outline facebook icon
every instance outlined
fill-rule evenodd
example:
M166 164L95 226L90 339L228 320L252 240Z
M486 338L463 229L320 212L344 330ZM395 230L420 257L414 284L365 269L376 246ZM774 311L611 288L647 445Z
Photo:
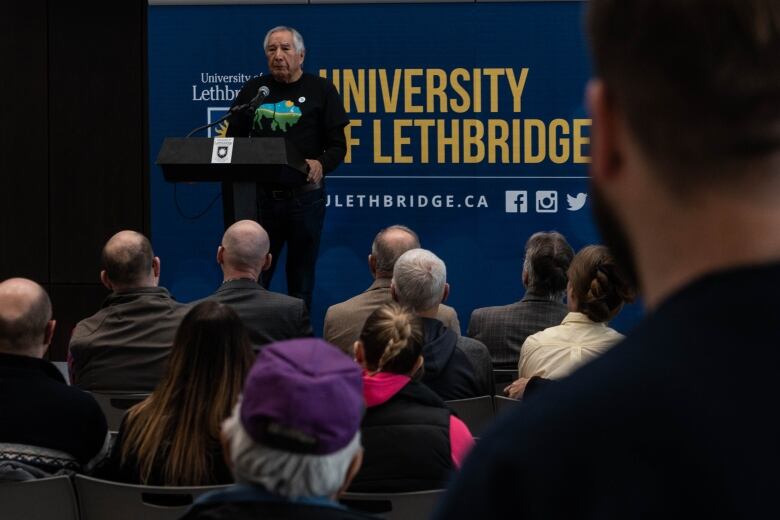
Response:
M527 191L505 191L506 199L506 204L505 209L507 213L528 213Z

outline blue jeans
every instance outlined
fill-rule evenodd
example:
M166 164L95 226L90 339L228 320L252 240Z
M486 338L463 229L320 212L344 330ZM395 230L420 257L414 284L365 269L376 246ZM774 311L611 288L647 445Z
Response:
M268 287L274 274L280 253L285 243L287 244L286 276L289 295L303 299L310 309L315 281L315 270L325 213L325 197L323 188L301 193L293 193L282 191L274 191L258 186L257 195L259 222L270 236L270 251L273 256L271 268L261 274L261 281L264 287Z

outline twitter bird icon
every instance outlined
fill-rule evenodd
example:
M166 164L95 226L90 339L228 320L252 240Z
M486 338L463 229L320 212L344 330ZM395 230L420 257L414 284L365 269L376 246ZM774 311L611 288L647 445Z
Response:
M587 198L587 193L579 193L575 196L569 195L568 193L566 197L568 206L568 211L577 211L581 209L585 205Z

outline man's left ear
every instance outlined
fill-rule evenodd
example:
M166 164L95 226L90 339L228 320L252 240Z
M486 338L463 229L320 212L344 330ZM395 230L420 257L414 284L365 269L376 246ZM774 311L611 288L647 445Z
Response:
M154 277L159 280L161 268L161 262L159 258L160 257L155 256L153 259L152 266Z
M590 175L592 182L599 186L618 175L622 166L621 146L615 103L610 97L606 84L601 79L593 79L588 84L586 90L586 100L592 120L590 147L591 158Z
M445 283L444 289L442 295L441 303L445 302L449 296L450 292L450 287L448 283Z
M49 346L53 339L54 334L56 327L56 320L52 319L47 324L45 329L44 338L44 345Z
M262 271L266 271L271 268L273 257L271 253L267 253L263 264L261 267L261 273Z
M356 340L352 347L353 351L353 355L356 362L362 366L365 364L365 356L363 344L361 340Z

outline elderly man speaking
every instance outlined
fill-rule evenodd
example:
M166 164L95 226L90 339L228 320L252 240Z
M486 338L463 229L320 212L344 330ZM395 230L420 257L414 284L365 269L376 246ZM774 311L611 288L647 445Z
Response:
M286 241L288 246L286 268L288 293L305 301L310 309L314 280L315 266L325 211L324 176L341 164L346 153L346 140L344 130L348 122L341 98L332 83L325 79L303 72L305 47L302 35L293 28L281 26L270 29L262 43L271 75L261 75L250 80L242 87L233 106L247 105L256 98L262 88L267 88L266 99L256 108L237 112L228 119L227 137L283 137L297 149L306 160L308 171L307 177L292 168L283 167L261 183L222 183L225 227L240 219L257 219L270 235L273 263L262 275L263 286L268 287L276 267L276 261Z

